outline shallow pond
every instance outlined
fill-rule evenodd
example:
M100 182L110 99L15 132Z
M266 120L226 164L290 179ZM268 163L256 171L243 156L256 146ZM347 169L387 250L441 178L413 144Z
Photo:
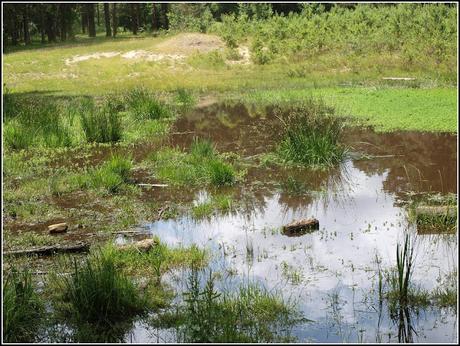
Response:
M188 245L194 243L212 251L211 268L221 276L219 286L232 289L242 282L257 282L269 289L280 291L286 299L293 299L306 318L314 321L294 327L293 334L300 341L325 342L456 342L457 312L448 309L430 308L411 311L398 321L391 319L385 304L379 306L377 293L376 256L382 260L381 267L388 268L395 265L396 244L402 242L407 232L415 238L416 258L413 281L425 289L435 289L440 278L457 268L457 235L441 234L417 234L416 226L409 223L405 201L417 194L426 192L457 193L456 135L411 132L399 132L388 134L378 134L369 129L347 129L344 141L356 151L375 156L367 159L349 159L339 167L327 172L315 172L304 169L283 170L259 167L249 169L247 180L259 183L233 188L233 193L238 196L250 196L242 207L236 211L200 220L187 216L145 224L141 227L146 236L157 236L169 245ZM221 151L235 151L243 156L252 156L267 151L273 144L272 132L264 128L264 119L274 118L271 110L256 110L240 105L213 106L191 112L176 123L172 143L186 148L194 136L210 137ZM127 342L174 342L174 334L167 330L152 330L139 322L126 338ZM316 217L321 229L298 237L289 237L280 233L279 228L297 218ZM294 195L280 188L290 175L307 187L298 195ZM185 271L176 271L168 279L180 292L184 287ZM211 191L199 190L186 193L198 203L210 197ZM117 241L124 242L126 238L120 237ZM402 327L409 331L402 335Z

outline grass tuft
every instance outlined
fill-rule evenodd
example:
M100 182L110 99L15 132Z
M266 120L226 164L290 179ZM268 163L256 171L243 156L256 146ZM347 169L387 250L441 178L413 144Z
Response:
M303 104L292 108L286 111L278 109L275 114L280 121L282 126L282 137L278 149L278 153L285 161L303 165L325 167L332 166L341 162L345 159L347 151L346 147L340 143L343 127L343 119L333 115L333 109L327 106L321 101L317 101L310 99Z
M125 98L127 110L132 113L135 119L139 120L156 119L163 118L169 116L169 111L151 92L144 88L138 87L129 91L125 94Z
M61 279L61 283L64 294L62 299L68 303L68 312L78 321L92 323L99 325L109 325L115 322L145 311L146 302L141 297L137 289L130 279L118 270L113 259L109 256L104 256L104 254L93 254L91 257L87 258L84 264L80 265L75 261L72 275Z
M34 342L35 337L39 326L41 317L43 317L44 309L44 304L34 289L31 274L27 271L19 273L13 270L4 276L3 291L3 340L6 342Z
M112 107L108 101L100 107L95 107L92 100L85 100L82 104L80 113L81 123L87 142L105 143L116 142L121 139L123 130L122 129L120 116L118 112Z

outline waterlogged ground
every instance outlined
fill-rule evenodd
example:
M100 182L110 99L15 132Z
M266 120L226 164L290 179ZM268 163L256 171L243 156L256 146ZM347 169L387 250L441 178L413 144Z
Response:
M416 257L413 281L426 290L434 290L443 276L457 269L457 234L418 234L416 225L409 223L407 201L424 192L456 193L456 136L415 132L397 132L389 134L378 134L368 129L348 129L345 140L355 152L364 152L369 156L346 160L340 167L325 172L302 169L280 169L270 165L248 167L247 184L228 190L240 204L234 211L199 219L188 215L144 224L139 228L145 237L156 236L171 246L196 244L212 251L210 266L219 279L218 286L232 289L242 282L257 282L269 289L281 292L286 299L293 300L310 322L293 327L292 334L300 341L327 342L457 342L457 311L431 307L402 312L395 318L390 318L386 303L379 304L377 289L378 282L376 257L380 260L382 269L395 265L396 246L408 232L415 238ZM273 112L239 105L214 105L191 112L176 123L170 144L187 147L193 136L210 137L221 152L233 151L250 160L273 147L273 137L277 134L261 127L262 119L273 120ZM170 330L152 329L140 321L125 337L127 342L175 342L175 334ZM288 237L280 232L281 226L298 218L314 217L319 220L320 230L297 237ZM176 193L176 198L195 201L196 206L210 199L214 191L186 189ZM168 280L179 291L183 290L187 273L182 270L169 275ZM295 191L287 190L285 182L294 178L301 187ZM150 198L167 198L168 190L162 190ZM132 241L121 234L115 241L122 243Z
M416 257L413 281L422 288L431 291L438 287L445 276L457 270L457 234L441 234L421 232L409 219L408 203L426 193L457 193L457 138L452 134L412 132L377 133L367 128L347 127L343 140L351 147L350 158L337 167L322 172L301 168L282 168L272 163L266 154L274 149L279 133L274 109L240 104L226 104L212 103L196 108L178 119L172 127L169 137L164 141L117 148L97 147L87 157L51 162L57 168L68 163L97 165L117 150L130 152L136 164L141 162L162 145L188 148L194 137L211 139L220 153L245 164L246 176L232 188L210 189L169 186L142 190L142 202L146 204L171 205L200 205L219 195L228 194L235 203L229 212L214 212L209 216L199 217L183 210L175 217L163 220L157 212L150 212L138 227L136 237L119 234L114 241L119 243L156 236L163 242L172 246L196 244L212 253L209 265L217 279L217 286L229 290L236 289L240 283L255 282L270 290L279 292L288 300L293 301L309 321L292 327L292 335L301 342L457 342L457 318L455 309L432 307L400 312L398 316L390 316L385 301L380 304L378 297L377 258L383 270L394 266L396 261L396 246L408 233L415 239ZM176 342L174 330L154 328L143 319L128 326L113 339L129 342ZM85 208L96 216L110 214L110 206L102 205L77 191L63 197L52 197L58 208L79 210ZM280 228L295 219L314 217L319 220L319 230L297 237L283 235ZM62 239L69 240L106 241L107 235L99 239L96 224L79 228L70 219L71 229ZM187 270L177 269L162 279L180 293L186 289ZM144 168L135 170L132 177L136 183L161 183ZM57 219L27 227L35 232L44 232L46 224L70 220ZM9 226L12 231L25 226L10 221Z

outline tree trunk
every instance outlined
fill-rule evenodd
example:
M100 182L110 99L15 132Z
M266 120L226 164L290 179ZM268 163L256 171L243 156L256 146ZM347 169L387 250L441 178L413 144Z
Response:
M137 21L136 6L138 4L130 4L131 29L134 35L137 35L138 25Z
M54 21L54 14L47 11L46 14L45 30L48 38L48 42L55 42L56 40L56 35Z
M59 9L60 29L60 37L61 41L65 41L67 37L67 19L68 21L67 15L67 11L66 4L60 3L59 5Z
M168 8L168 3L161 3L161 13L162 11L164 29L168 30L169 28L169 20L167 16Z
M88 3L90 4L86 4L87 8L88 24L88 33L89 37L96 37L95 18L95 16L94 3Z
M83 3L81 6L80 4L81 17L82 33L84 34L86 33L86 29L88 25L86 6Z
M117 14L116 3L113 3L112 10L112 35L115 39L117 32L118 25Z
M13 12L10 19L11 23L11 33L12 45L17 45L18 43L18 28L16 14L17 13Z
M45 10L44 6L46 5L43 5L40 9L40 21L41 29L40 27L41 37L41 43L44 44L45 42Z
M23 27L24 35L24 41L26 45L30 44L30 40L29 23L29 11L28 6L26 3L24 6L23 19L24 29Z
M110 16L109 3L104 3L104 17L105 21L106 35L107 37L111 37L112 35L110 21Z
M100 26L100 13L99 4L96 4L97 16L97 25Z
M157 8L155 4L152 4L152 18L151 16L152 22L152 31L155 31L159 29L158 20L159 19L158 12Z

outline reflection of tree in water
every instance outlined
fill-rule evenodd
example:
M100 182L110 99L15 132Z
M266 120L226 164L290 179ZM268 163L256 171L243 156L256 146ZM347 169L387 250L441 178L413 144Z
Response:
M327 170L320 170L316 171L303 169L294 175L298 181L302 183L305 189L304 193L297 195L293 194L289 191L285 191L281 190L279 200L285 210L292 209L294 212L306 209L314 203L321 203L323 209L327 209L328 205L332 201L336 204L342 206L351 202L350 192L352 191L353 183L349 176L349 172L348 163L346 162L338 166Z
M383 184L384 190L395 194L399 197L403 191L428 191L455 192L457 171L456 166L456 137L448 134L440 134L413 132L399 132L380 134L376 133L371 130L354 129L349 131L346 141L358 151L377 156L396 155L392 157L383 157L364 160L357 160L353 161L354 166L369 175L388 173L387 177Z
M63 324L54 324L46 330L45 342L62 343L66 343L70 342L74 343L121 343L125 342L125 339L130 337L132 331L134 326L134 322L131 318L126 321L119 322L109 325L98 325L94 323L72 323L71 325Z
M177 135L173 135L170 140L172 145L178 145L183 148L187 148L190 144L194 136L207 138L213 141L219 150L224 151L236 151L246 155L251 155L267 151L268 147L273 146L273 137L268 135L269 131L273 126L273 121L265 119L270 116L270 112L260 108L248 107L240 103L229 103L227 104L218 103L205 107L195 109L177 120L173 127L173 133L177 133Z

